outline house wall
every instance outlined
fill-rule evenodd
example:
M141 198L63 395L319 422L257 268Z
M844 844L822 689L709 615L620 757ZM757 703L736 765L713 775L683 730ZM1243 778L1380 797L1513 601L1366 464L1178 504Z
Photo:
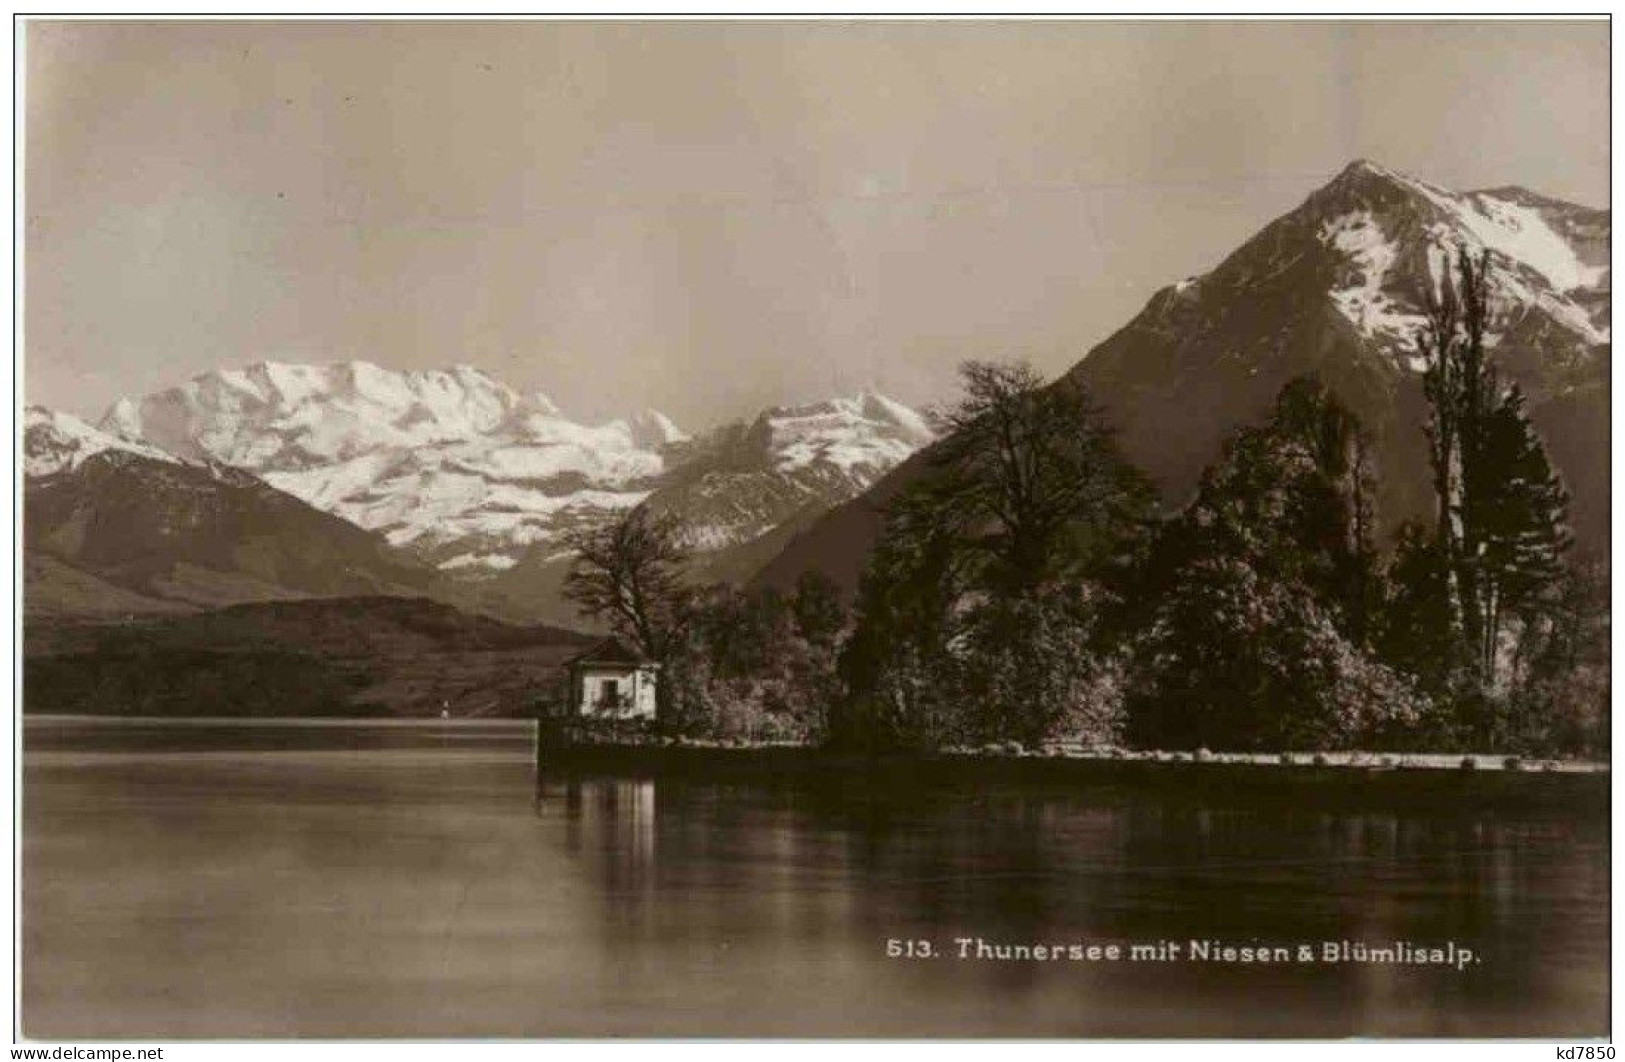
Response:
M614 715L625 718L653 718L655 714L655 677L652 669L631 667L623 669L593 667L580 671L576 685L576 711L583 716ZM618 709L606 709L600 705L609 681L617 682L619 696L631 703Z

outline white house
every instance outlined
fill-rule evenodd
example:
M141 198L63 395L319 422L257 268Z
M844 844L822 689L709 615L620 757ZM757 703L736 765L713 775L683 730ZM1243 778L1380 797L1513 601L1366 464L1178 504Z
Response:
M569 695L568 714L584 717L633 719L638 718L654 719L656 712L657 665L614 637L609 637L569 661Z

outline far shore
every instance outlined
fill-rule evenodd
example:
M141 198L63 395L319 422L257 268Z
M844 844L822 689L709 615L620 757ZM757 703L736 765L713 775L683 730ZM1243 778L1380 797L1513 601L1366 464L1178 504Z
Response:
M523 717L486 717L444 718L436 716L397 717L393 716L272 716L254 717L232 716L168 716L102 715L67 713L24 713L24 724L39 723L53 725L143 726L198 727L202 726L287 728L294 727L376 727L421 728L450 726L510 729L528 728L534 724L534 719Z

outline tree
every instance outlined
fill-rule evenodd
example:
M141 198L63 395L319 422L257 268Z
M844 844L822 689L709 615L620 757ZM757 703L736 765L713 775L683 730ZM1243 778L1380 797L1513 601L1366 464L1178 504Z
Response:
M865 742L933 745L1011 739L1033 744L1046 738L1063 719L1093 720L1099 677L1087 650L1096 607L1087 585L1138 531L1153 499L1149 484L1117 452L1114 439L1080 385L1067 378L1048 385L1029 366L971 362L961 367L964 398L944 416L950 432L926 454L927 475L895 497L858 593L856 626L842 654L842 674L849 692L836 731Z
M1582 752L1606 756L1609 748L1610 646L1609 580L1606 563L1571 564L1558 583L1550 605L1535 622L1522 624L1513 667L1513 681L1520 710L1504 718L1502 738L1509 747L1537 754Z
M939 491L973 535L965 544L982 555L983 580L989 587L1019 593L1061 576L1074 575L1112 548L1144 515L1153 497L1148 483L1117 451L1114 436L1081 384L1068 377L1048 385L1029 365L969 361L960 367L965 397L944 416L951 431L929 454Z
M1122 702L1115 657L1100 652L1095 637L1098 590L1087 584L1052 585L1026 594L991 597L973 613L965 631L961 671L967 738L977 742L1012 740L1031 749L1055 738L1098 744L1116 744L1122 737Z
M1427 307L1426 321L1416 340L1425 365L1423 384L1430 415L1426 427L1436 503L1434 537L1450 629L1449 666L1463 668L1480 687L1491 691L1498 682L1505 627L1510 620L1529 622L1547 609L1564 569L1563 555L1570 542L1566 526L1566 497L1526 414L1520 389L1503 385L1486 356L1485 338L1490 326L1487 250L1475 261L1463 248Z
M1131 625L1143 621L1143 612L1176 587L1184 567L1201 558L1220 554L1239 557L1272 581L1297 584L1321 606L1357 645L1367 642L1382 599L1380 555L1375 543L1374 486L1370 443L1356 416L1316 377L1300 377L1283 386L1265 424L1237 430L1226 443L1221 459L1204 471L1196 496L1179 517L1161 524L1132 563L1115 569L1110 582Z
M1218 462L1204 472L1196 497L1179 516L1163 524L1117 583L1119 625L1130 651L1127 709L1131 736L1140 743L1256 749L1396 741L1419 719L1423 704L1402 677L1376 660L1369 645L1382 599L1379 558L1374 545L1370 447L1356 417L1319 381L1304 377L1284 386L1266 424L1235 432Z
M1495 678L1502 631L1509 618L1524 621L1550 614L1566 570L1564 557L1572 541L1566 525L1567 497L1527 416L1521 391L1514 385L1496 398L1476 435L1474 453L1464 466L1463 527L1470 530L1471 551L1461 558L1473 571L1479 625L1482 629L1479 653L1480 667L1492 682Z
M1400 742L1424 714L1426 704L1405 679L1351 641L1330 613L1301 584L1272 578L1240 556L1218 553L1201 556L1179 569L1178 578L1149 612L1148 620L1134 635L1127 696L1128 732L1134 743L1156 747L1272 750L1390 745Z
M716 586L702 594L693 609L683 660L694 707L688 721L716 737L817 742L826 738L828 707L833 700L833 647L808 641L800 629L791 603L771 589L746 593L732 587Z
M1288 382L1279 393L1267 424L1238 431L1229 443L1223 460L1205 473L1195 505L1198 520L1206 525L1206 534L1245 551L1259 569L1279 581L1298 581L1337 619L1338 625L1357 645L1366 642L1373 613L1378 606L1380 565L1374 538L1375 521L1370 442L1356 415L1317 378L1308 375Z
M846 608L839 588L829 576L815 569L810 569L799 576L790 607L798 633L810 644L832 650L847 621Z
M1387 574L1388 597L1383 606L1377 639L1380 658L1416 678L1423 688L1438 696L1449 693L1454 672L1452 661L1458 654L1459 641L1451 606L1451 569L1433 531L1414 521L1408 521L1400 527Z
M969 535L938 485L929 479L903 491L888 505L884 526L859 585L854 630L842 648L838 667L846 693L831 722L831 738L838 744L857 747L937 747L962 737L957 718L965 703L959 692L959 666L953 650L964 627L960 602L968 590L966 540Z

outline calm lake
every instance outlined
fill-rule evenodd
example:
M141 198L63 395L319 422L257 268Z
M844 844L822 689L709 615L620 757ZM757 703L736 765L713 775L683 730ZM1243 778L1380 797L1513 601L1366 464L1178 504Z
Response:
M25 729L22 825L22 1011L24 1035L41 1038L760 1036L1602 1036L1608 1032L1609 853L1606 808L1494 810L1459 800L1370 808L1224 796L1224 788L962 780L902 788L863 774L788 781L585 775L552 777L537 796L528 724L149 724L29 719ZM1128 961L1130 945L1197 941L1313 948L1315 962ZM1321 962L1323 941L1472 950L1470 964ZM1119 961L959 959L958 938L997 945L1120 945ZM887 939L931 942L936 958L888 958Z

